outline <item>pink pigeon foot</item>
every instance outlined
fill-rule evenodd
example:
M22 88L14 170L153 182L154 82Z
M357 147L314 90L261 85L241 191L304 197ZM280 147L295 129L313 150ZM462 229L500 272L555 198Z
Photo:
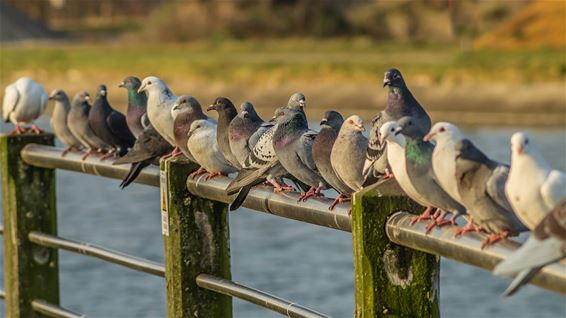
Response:
M89 147L86 152L85 152L81 158L82 162L83 161L92 153L93 149L94 148Z
M410 225L412 226L416 223L422 221L420 220L431 219L432 217L433 216L429 213L432 211L432 207L427 207L421 214L412 218Z
M311 187L307 192L302 192L298 200L298 202L302 201L305 202L309 199L313 197L319 197L324 196L319 192L321 191L320 187L316 188L315 187Z
M490 234L487 239L483 241L481 247L482 250L487 247L491 246L503 239L509 238L510 234L508 231L502 231L504 232Z
M204 180L207 181L218 176L220 176L223 174L219 172L212 172L210 173L206 176L205 176Z
M199 168L188 176L192 179L193 179L198 175L205 173L207 171L204 168L200 167Z
M20 135L24 133L25 131L18 123L17 125L16 123L14 132L18 135Z
M329 207L329 211L330 209L332 211L335 207L336 205L341 203L350 201L351 199L345 195L343 194L339 194L332 203Z
M483 229L480 227L474 224L473 220L470 220L465 226L457 229L456 230L454 234L454 236L455 238L466 234L466 233L475 232L482 232Z
M31 131L36 134L39 134L44 133L42 132L44 131L39 128L34 124L32 124L31 127Z

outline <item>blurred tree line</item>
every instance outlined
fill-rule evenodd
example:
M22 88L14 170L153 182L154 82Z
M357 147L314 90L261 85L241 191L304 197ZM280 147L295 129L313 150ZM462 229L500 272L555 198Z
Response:
M491 28L519 8L524 6L529 0L493 0L489 1L471 0L280 0L102 0L0 0L23 11L53 28L72 29L73 24L89 19L96 19L97 23L110 23L127 19L135 22L138 34L148 40L165 41L183 41L202 38L225 38L308 36L314 37L350 36L361 35L383 40L450 41L463 38L473 38Z

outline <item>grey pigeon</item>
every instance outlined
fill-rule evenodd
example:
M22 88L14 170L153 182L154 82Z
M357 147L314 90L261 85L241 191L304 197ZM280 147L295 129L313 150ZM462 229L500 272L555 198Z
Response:
M458 182L455 171L455 162L456 158L455 149L455 145L459 142L464 139L463 135L455 125L445 122L439 122L435 124L424 138L425 141L431 141L435 143L432 160L433 170L441 187L454 199L459 203L463 204L458 188Z
M128 148L132 147L135 141L135 137L133 136L128 127L125 116L112 108L107 99L107 89L105 85L100 85L98 88L95 100L88 116L89 123L91 128L98 137L113 148L108 154L101 158L102 160L114 153L120 156L124 156L127 152Z
M190 152L194 157L199 165L209 173L204 179L207 180L220 175L226 175L230 173L236 172L236 170L225 158L221 151L220 151L216 136L217 132L217 125L215 122L204 119L200 119L192 122L188 134L188 147ZM190 177L194 177L199 172L193 172Z
M129 76L124 79L118 86L126 89L128 94L128 103L126 117L127 124L129 129L136 139L143 133L145 128L149 126L149 119L147 115L147 98L146 94L142 92L138 93L138 90L141 85L141 81L137 77Z
M543 267L547 265L558 261L566 257L566 200L560 203L550 212L544 217L534 229L528 240L516 251L506 259L498 264L494 270L494 275L507 276L517 275L511 284L503 294L509 296L516 292L519 288L525 284Z
M174 123L174 118L172 113L172 109L177 99L177 98L162 80L154 76L150 76L143 79L140 87L137 93L146 92L147 96L147 115L151 123L160 135L164 138L173 146L175 146L175 141L173 129Z
M217 97L212 105L207 108L207 111L215 110L218 112L217 139L218 146L220 151L231 165L238 169L242 167L236 156L232 152L230 145L229 127L232 121L237 115L237 110L231 101L225 97Z
M173 128L174 140L174 144L190 161L196 162L195 158L190 152L187 145L188 139L188 135L192 122L196 120L205 120L209 118L202 110L201 106L197 99L191 96L179 96L172 107L172 115L174 118Z
M90 98L89 94L85 91L81 91L75 95L71 103L71 109L68 115L68 121L67 121L69 128L72 133L83 145L87 149L86 153L82 156L82 160L86 159L94 149L98 152L104 152L109 149L108 145L98 137L90 127L88 118L91 107L88 102Z
M372 121L372 128L369 135L369 139L366 160L364 164L364 174L367 178L366 185L375 182L385 174L387 167L387 158L385 145L380 143L379 131L381 126L385 123L391 121L396 121L405 116L412 116L416 125L420 127L419 131L423 132L423 136L430 130L431 122L429 115L415 98L407 86L399 70L392 68L385 73L384 77L383 86L389 86L388 100L386 108L377 115Z
M312 157L312 145L316 136L316 132L308 129L308 122L303 112L292 109L286 108L277 115L277 127L273 136L273 146L276 156L283 167L292 175L302 182L311 187L307 192L302 192L299 201L305 201L311 197L321 195L320 191L328 188L328 185L316 170L316 166Z
M329 208L331 210L338 204L348 200L348 196L354 191L344 183L336 174L331 163L331 155L332 149L344 120L341 114L335 111L327 111L320 122L321 128L313 143L312 150L313 159L317 169L326 182L338 192L339 194Z
M531 230L537 226L547 213L555 207L560 202L566 199L566 174L560 171L552 169L534 146L530 139L525 133L517 132L511 137L511 166L509 176L505 190L510 203L514 211L522 222Z
M51 116L51 123L54 133L61 142L68 147L63 151L62 156L74 149L78 151L82 150L82 144L72 133L69 128L67 123L68 117L71 107L69 99L66 93L60 89L54 89L48 99L55 101L53 112Z
M364 128L362 119L356 115L352 115L345 120L340 130L337 138L333 146L331 154L331 163L333 168L337 175L347 186L355 191L362 189L365 179L362 172L364 163L365 156L368 144L368 140L363 134Z
M405 137L406 141L405 152L406 165L407 173L414 187L428 203L428 206L435 207L443 212L440 216L432 221L427 229L429 230L436 225L440 226L448 223L455 224L455 220L458 216L466 213L466 209L443 190L437 181L432 166L432 153L435 145L423 140L424 133L423 126L418 124L411 116L405 116L398 121L401 132ZM447 213L452 213L453 217L447 222L443 221L444 217Z
M243 102L240 107L240 112L231 122L229 126L229 143L231 151L242 168L251 151L263 133L273 125L263 125L264 121L259 116L256 112L253 105L249 102Z
M128 173L120 185L122 189L126 187L137 178L139 174L143 169L151 164L158 164L161 157L166 155L172 151L173 147L150 125L139 135L134 144L127 154L113 162L113 165L117 165L131 163L131 167Z
M41 133L41 130L33 122L42 114L46 107L48 102L48 96L42 85L27 77L22 77L15 82L9 85L5 89L3 104L3 117L6 122L12 122L15 126L15 133L20 134L25 131L20 125L27 124L31 124L31 130L35 133Z
M491 245L503 238L516 235L520 232L528 230L515 215L510 206L505 194L505 184L507 180L509 171L508 166L491 160L477 148L467 138L455 144L456 162L455 169L456 177L459 181L457 186L463 203L472 219L468 221L468 226L458 232L465 233L467 228L473 230L473 222L477 223L481 228L492 234L488 238L481 246Z

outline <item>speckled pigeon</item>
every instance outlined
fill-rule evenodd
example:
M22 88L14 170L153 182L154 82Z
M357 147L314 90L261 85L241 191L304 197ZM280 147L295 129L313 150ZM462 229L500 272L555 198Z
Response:
M137 93L141 85L141 81L137 77L129 76L124 79L119 85L119 87L126 88L128 95L128 103L126 117L127 124L134 137L137 138L142 134L145 128L149 126L149 119L146 113L147 109L147 95L143 92Z
M48 99L56 101L54 107L50 122L53 129L54 133L61 142L68 147L62 152L61 156L65 156L65 154L74 149L80 151L83 147L80 141L73 135L68 126L67 121L71 107L69 99L66 93L60 89L54 89Z
M385 174L387 167L387 157L385 153L386 146L379 142L379 134L380 128L385 122L398 120L404 116L413 116L415 124L420 127L419 131L423 131L423 136L430 130L431 124L430 118L424 109L415 98L407 86L399 70L394 68L387 71L384 76L383 86L389 86L388 100L386 108L373 118L372 123L372 128L370 132L366 159L363 171L367 179L366 184L370 184L375 182Z
M229 163L234 167L240 169L242 166L236 157L232 152L230 145L230 139L229 132L230 124L237 115L237 110L231 101L225 97L217 97L212 105L207 108L207 111L215 110L218 112L217 141L219 149Z
M240 107L240 112L231 122L229 126L229 142L231 151L238 161L242 168L251 151L259 139L259 138L271 125L265 126L263 121L256 112L253 105L249 102L243 102Z

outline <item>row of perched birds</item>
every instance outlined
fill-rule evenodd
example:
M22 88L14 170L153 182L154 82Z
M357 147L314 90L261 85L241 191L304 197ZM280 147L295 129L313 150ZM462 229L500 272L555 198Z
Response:
M263 121L250 102L243 102L238 110L228 98L219 97L205 110L218 112L218 121L204 113L198 100L191 96L175 96L162 80L152 75L140 81L137 77L128 77L119 85L127 90L128 104L126 116L115 110L108 102L106 86L100 85L91 106L88 92L79 92L70 100L63 90L54 90L49 97L40 85L25 77L6 88L3 110L5 120L16 124L16 134L26 131L20 125L33 122L44 110L48 98L55 101L51 124L55 134L67 147L62 155L72 150L85 150L83 160L93 152L102 154L101 161L112 156L119 158L112 164L132 163L130 171L121 184L122 188L131 183L143 168L164 158L183 156L200 165L200 169L190 174L191 179L203 173L206 180L220 175L237 174L226 189L227 194L236 196L229 209L233 210L241 206L252 187L264 183L272 185L275 192L294 191L295 187L302 189L299 202L320 196L322 190L333 188L339 193L329 209L350 199L353 193L380 180L394 178L409 197L426 209L412 221L430 220L427 229L454 223L457 217L464 215L468 221L467 225L456 230L455 237L470 232L485 232L490 234L481 248L524 231L533 231L528 241L515 253L495 268L495 274L518 276L505 293L512 294L546 264L556 262L566 256L566 175L548 165L524 132L515 133L511 139L511 165L493 161L464 136L455 125L443 121L432 125L428 114L411 93L399 71L393 68L385 73L383 85L389 89L387 107L373 119L369 137L364 136L364 123L359 116L353 115L345 119L336 111L326 111L319 132L311 130L305 113L306 99L302 93L293 94L286 105L276 109L271 120ZM32 132L40 131L32 124Z

